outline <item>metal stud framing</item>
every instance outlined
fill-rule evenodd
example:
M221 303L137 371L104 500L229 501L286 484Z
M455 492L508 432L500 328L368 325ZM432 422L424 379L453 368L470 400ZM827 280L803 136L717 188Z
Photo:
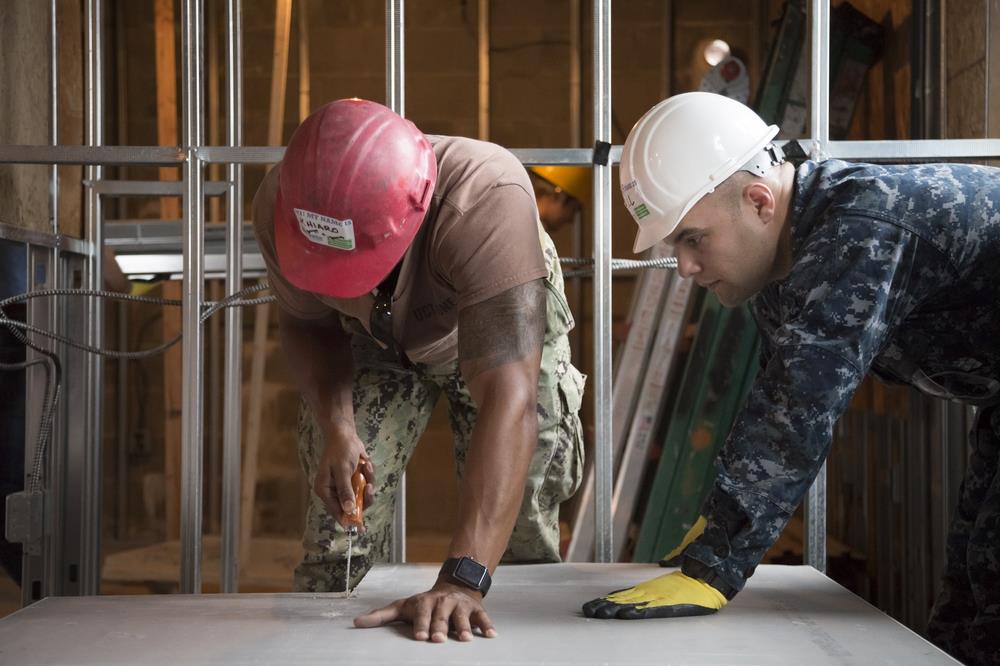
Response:
M830 33L830 4L828 0L812 0L811 79L811 112L810 133L814 140L812 151L812 159L824 159L829 141L829 40L823 38ZM826 572L826 519L827 515L826 492L827 466L824 462L807 494L805 502L805 529L804 558L806 563L821 571Z
M100 578L101 460L103 397L103 363L101 357L91 356L86 359L87 382L82 481L83 493L81 500L82 511L80 569L80 593L85 594L98 594ZM103 0L88 0L86 7L86 97L86 145L93 147L103 145L103 47L102 32ZM88 271L87 284L90 289L101 289L103 229L100 196L89 189L86 195L85 226L87 237L94 245L87 264ZM101 299L91 298L88 303L87 340L92 345L102 344L104 309ZM91 165L86 170L88 180L98 181L103 177L103 166Z
M599 562L613 562L612 523L613 461L612 420L611 327L611 161L603 165L593 164L593 192L594 302L594 378L592 386L595 417L595 560ZM611 143L611 0L593 0L593 121L595 146L599 142Z
M405 116L405 91L404 0L386 0L386 105L401 116ZM406 476L404 472L400 477L396 494L390 560L394 563L406 562L405 538L406 528Z
M227 241L226 292L232 293L241 287L242 207L242 165L278 162L284 150L273 147L242 147L241 24L239 0L227 0L228 125L226 146L204 146L202 80L204 57L203 0L182 0L183 145L179 147L141 146L102 146L102 0L86 0L86 62L87 140L85 146L0 146L0 163L89 165L86 178L97 183L103 178L102 166L116 164L179 165L183 170L184 216L184 264L182 468L182 591L199 592L201 580L203 414L203 351L199 312L204 300L204 164L227 164ZM596 494L597 561L611 561L611 423L610 268L611 168L620 157L620 146L614 146L607 165L594 165L595 351L592 391L595 407L597 490ZM808 143L814 156L869 160L999 157L1000 140L866 141L829 141L829 85L828 78L830 7L828 0L812 0L812 116ZM101 363L96 357L87 361L87 435L79 466L68 465L56 479L68 493L78 488L81 511L80 593L97 593L99 580ZM223 591L236 590L239 501L239 383L240 314L230 309L226 321L225 422L223 512ZM611 141L611 0L593 0L593 124L595 141ZM386 0L387 104L403 113L404 0ZM808 562L820 570L825 569L825 475L822 471L808 498ZM86 211L88 286L100 287L102 230L99 187L88 187ZM593 165L592 149L561 149L516 149L512 152L525 164ZM89 340L101 341L102 307L94 301L87 308ZM52 79L52 140L56 145L57 83ZM395 556L403 560L402 538ZM45 585L50 591L74 589ZM53 48L53 78L56 58Z
M223 476L222 489L221 587L224 594L238 591L238 536L240 532L241 452L242 312L241 308L227 308L225 328ZM226 42L227 60L227 147L241 147L243 140L242 113L242 41L241 0L226 0L227 38ZM229 163L227 167L228 186L226 204L227 245L226 260L226 294L231 295L242 289L243 205L243 164Z

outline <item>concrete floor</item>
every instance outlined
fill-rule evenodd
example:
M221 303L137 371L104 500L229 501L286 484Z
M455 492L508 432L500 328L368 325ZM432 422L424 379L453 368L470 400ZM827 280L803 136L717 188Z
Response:
M486 605L499 632L498 638L440 644L417 643L409 638L409 628L402 625L366 630L353 629L353 616L427 587L437 574L435 565L381 566L372 571L351 599L321 594L170 595L131 597L49 598L0 621L0 664L207 664L452 663L751 664L823 666L829 664L958 664L923 639L816 571L806 567L761 566L745 590L721 612L713 616L634 622L584 619L579 607L585 600L665 572L651 565L564 564L500 567Z

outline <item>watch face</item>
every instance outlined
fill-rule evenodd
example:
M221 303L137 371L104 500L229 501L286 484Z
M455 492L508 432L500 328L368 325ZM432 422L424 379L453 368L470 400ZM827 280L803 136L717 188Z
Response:
M454 573L455 577L477 588L480 587L487 572L486 567L468 558L464 557L460 559Z

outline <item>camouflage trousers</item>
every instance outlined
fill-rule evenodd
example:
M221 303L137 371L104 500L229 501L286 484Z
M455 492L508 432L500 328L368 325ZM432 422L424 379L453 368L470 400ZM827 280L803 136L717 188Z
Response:
M970 435L970 456L958 503L952 519L946 546L946 560L942 590L933 607L927 630L928 637L940 647L967 664L1000 664L1000 464L1000 405L979 410Z
M388 561L396 494L400 479L437 401L443 395L447 402L453 445L455 473L461 479L477 411L455 361L438 367L415 363L409 368L386 356L366 334L352 336L354 364L353 402L358 436L364 442L375 467L377 480L375 500L365 511L366 534L353 539L350 584L354 588L374 563ZM552 243L544 235L542 240L549 269L547 285L547 331L538 384L538 441L526 482L520 510L502 562L559 562L559 504L571 497L583 478L583 438L579 414L585 379L571 363L568 337L573 321L563 293L562 276ZM294 572L295 591L341 591L345 590L347 538L343 528L334 521L316 495L311 492L303 541L305 557ZM299 417L299 457L311 488L325 441L304 403Z

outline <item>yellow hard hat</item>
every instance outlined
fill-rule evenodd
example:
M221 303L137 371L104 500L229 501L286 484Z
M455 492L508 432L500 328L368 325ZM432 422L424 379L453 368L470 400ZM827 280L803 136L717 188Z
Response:
M531 166L531 171L554 186L562 190L585 206L590 205L592 193L592 169L588 167L576 166Z

